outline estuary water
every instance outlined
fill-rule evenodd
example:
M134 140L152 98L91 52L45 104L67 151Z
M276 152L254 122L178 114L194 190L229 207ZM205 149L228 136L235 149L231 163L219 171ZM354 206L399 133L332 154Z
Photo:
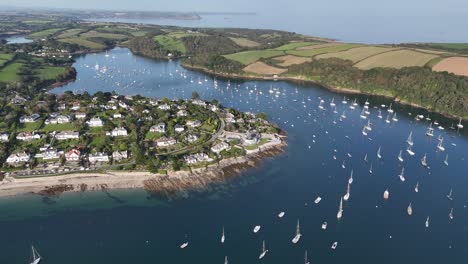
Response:
M43 264L162 263L223 263L226 255L230 263L303 263L306 249L311 263L462 263L468 259L468 166L467 159L468 141L462 130L451 129L457 122L413 108L393 105L398 121L385 122L389 101L378 97L348 96L344 105L342 96L312 85L302 85L285 82L255 81L243 82L218 78L215 87L214 77L183 69L177 61L158 61L132 55L128 49L117 48L107 53L91 54L78 58L75 64L78 74L76 81L52 91L58 94L68 90L78 92L115 91L122 94L134 95L139 94L150 97L187 98L196 90L204 100L217 99L222 105L245 111L264 112L288 134L288 147L284 155L265 161L263 165L223 184L213 185L211 189L195 191L168 198L153 196L142 190L112 190L108 193L96 192L63 195L47 199L36 196L25 196L0 199L0 263L27 263L32 243L44 258ZM337 216L340 199L345 193L352 169L353 175L349 201L343 203L343 217L338 221ZM363 135L363 127L368 122L359 116L368 98L372 130ZM429 124L428 117L446 129L440 130L435 126L434 138L424 135ZM297 245L292 244L298 218L300 220L302 237ZM408 156L406 139L412 130L414 156ZM266 242L268 254L259 262L262 240ZM437 149L439 134L443 139L444 152ZM428 168L422 166L420 160L426 152ZM223 226L226 237L225 244L219 243ZM405 167L405 183L397 177ZM414 211L410 217L406 212L410 202ZM262 225L257 235L252 231L255 225ZM184 250L178 247L187 240L190 244ZM415 121L416 114L425 115L423 120ZM389 200L384 200L383 193L388 188ZM335 251L330 247L335 240L339 243ZM355 98L358 104L353 111L350 107ZM401 149L404 162L396 158ZM320 228L325 220L328 224L326 231ZM313 203L317 196L323 198L319 204ZM377 159L377 151L380 146L382 159ZM336 106L336 114L330 104L333 99ZM452 201L446 197L452 188ZM377 118L380 106L383 118ZM448 153L448 167L443 163ZM453 207L453 221L448 217ZM276 214L286 212L281 220ZM429 228L424 224L429 215ZM413 191L419 182L419 192ZM344 110L346 118L339 119ZM323 110L318 108L323 99Z

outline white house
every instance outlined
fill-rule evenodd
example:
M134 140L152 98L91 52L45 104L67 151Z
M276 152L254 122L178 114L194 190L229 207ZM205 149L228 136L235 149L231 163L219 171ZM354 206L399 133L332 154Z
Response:
M36 113L30 116L26 116L26 115L20 117L19 121L21 122L19 123L30 123L35 122L38 118L39 120L40 115Z
M75 101L77 102L74 102L71 108L71 109L75 111L79 110L81 106L79 101Z
M97 153L89 154L88 160L92 163L101 162L107 162L109 161L109 157L106 153L98 152Z
M174 126L175 132L181 133L179 132L183 132L185 130L184 126L180 125L181 124L177 124Z
M98 117L94 117L92 118L88 121L87 122L88 126L93 127L102 127L103 125L103 121Z
M56 149L52 148L48 148L42 153L42 157L44 161L45 160L59 159L62 153L60 152Z
M194 99L193 101L192 99L192 103L196 105L198 105L204 107L206 106L206 102L202 100L198 99Z
M127 159L128 157L128 152L126 151L115 151L112 153L112 157L114 161L118 161Z
M45 124L63 124L71 122L71 120L69 116L61 115L55 115L51 114L45 121Z
M202 153L195 153L197 154L189 155L184 157L186 163L189 164L195 164L201 162L210 162L214 160L207 155L208 154Z
M115 128L110 132L105 133L109 136L115 137L122 136L127 136L128 134L127 130L123 127L119 127Z
M86 118L86 114L81 112L77 112L76 114L75 112L75 118L78 119L82 119Z
M192 143L199 139L199 136L194 134L191 134L187 136L187 141L190 143Z
M163 104L161 105L160 106L159 104L158 109L163 110L169 110L172 108L167 104Z
M228 150L230 148L229 144L228 144L225 142L221 142L211 147L211 150L216 153L219 153L224 150Z
M215 112L218 111L219 108L215 105L211 105L210 107L211 111Z
M5 142L7 142L9 139L9 134L5 133L1 133L3 134L0 134L0 141Z
M79 132L71 131L64 131L57 133L55 136L56 139L59 140L77 139L79 138Z
M180 110L175 114L179 117L184 117L188 115L188 112L185 110Z
M39 139L42 137L38 134L36 134L32 132L20 132L16 137L17 140L25 141L36 140L34 139Z
M178 142L175 140L176 139L163 137L159 139L155 142L157 142L157 146L160 147L165 147L173 145L174 145Z
M187 126L189 126L193 128L201 126L201 124L202 124L200 120L190 120L186 122Z
M118 119L118 118L122 118L122 114L118 112L117 112L113 114L113 118Z
M166 132L166 128L165 123L162 123L162 122L157 125L151 127L149 131L154 133L158 132L156 133L164 133Z
M76 149L73 149L65 153L65 157L66 161L78 161L80 158L81 153L80 151Z
M234 115L230 113L227 113L225 118L225 122L228 123L234 123L236 122L234 118Z
M31 159L30 158L29 154L22 152L23 153L18 153L12 154L7 158L6 162L9 164L14 164L23 162L27 162Z

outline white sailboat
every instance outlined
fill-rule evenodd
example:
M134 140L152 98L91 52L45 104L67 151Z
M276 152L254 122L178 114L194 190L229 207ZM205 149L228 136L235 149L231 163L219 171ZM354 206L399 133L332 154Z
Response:
M452 198L453 190L451 189L448 195L447 194L447 198L452 201L453 201L453 196Z
M310 262L308 260L307 249L305 252L305 256L304 263L306 264L310 264Z
M346 168L345 164L345 160L343 160L342 167L344 170Z
M378 118L381 119L383 118L381 110L379 108L378 113Z
M345 96L344 97L342 101L342 104L347 104L347 100Z
M348 184L352 184L353 182L353 170L351 170L350 179L349 177Z
M367 152L364 157L364 161L367 162L368 161L367 158Z
M397 114L395 112L392 118L392 119L394 122L398 122Z
M315 204L321 203L320 202L322 199L319 195L314 201Z
M265 242L265 240L263 240L262 246L262 250L260 256L259 254L259 259L263 259L268 251L268 249L266 249Z
M403 182L405 182L404 172L404 168L403 166L401 173L399 175L400 180Z
M413 144L412 133L412 131L411 131L406 142L407 142L408 145L413 146L414 142Z
M335 241L332 245L331 248L334 250L337 248L338 244L339 243Z
M381 152L381 146L379 146L377 153L378 160L379 159L383 158L382 157Z
M32 253L31 260L30 264L37 264L41 261L41 257L42 258L38 252L34 247L35 246L31 246Z
M358 105L356 97L353 101L352 105L355 106L357 106Z
M388 200L389 196L389 192L387 188L384 192L383 196L384 200Z
M422 166L427 167L428 163L427 165L427 154L424 154L423 159L422 157L421 162Z
M445 159L444 162L445 165L448 166L448 154L447 154Z
M458 128L461 129L465 126L462 125L462 120L460 117L459 122L457 125Z
M369 118L367 125L365 127L366 130L371 131L372 131L372 127L371 126L372 124Z
M419 182L417 182L415 187L414 190L417 194L419 191Z
M403 162L404 161L402 155L402 151L401 149L398 156L398 160L401 162Z
M430 137L434 136L434 129L432 128L432 124L431 122L428 128L427 127L426 134L428 136L432 136Z
M321 225L322 230L326 230L327 229L327 225L328 225L326 221L325 220L322 224L322 227Z
M365 104L365 105L369 105L368 99L366 99Z
M428 216L425 223L425 227L428 228L429 228L429 223L430 217Z
M332 107L336 106L336 104L334 102L334 97L333 97L330 103L331 108Z
M406 150L409 155L414 156L415 154L415 153L412 149L411 145L409 145L407 149L408 150Z
M348 183L347 187L347 191L343 198L345 200L343 201L348 201L350 196L350 184Z
M254 233L258 233L260 231L261 227L260 225L256 225L253 230Z
M341 116L342 119L346 119L346 114L344 110Z
M321 100L318 107L320 110L324 110L325 109L322 104L323 104L323 100Z
M224 264L228 264L228 259L226 255L225 258Z
M370 174L373 174L373 168L372 163L371 163L369 171Z
M292 243L295 244L297 244L299 241L302 235L300 232L300 225L299 220L297 220L296 233L293 239L292 238Z
M443 146L443 139L441 139L438 144L437 147L440 151L445 151L445 148Z
M339 211L338 209L337 218L338 220L342 218L343 210L343 199L341 196L340 200Z
M391 103L388 108L387 110L389 113L393 113L394 111L392 108L392 103Z
M220 240L222 244L225 242L225 237L224 226L222 229L222 233L221 240Z
M412 204L410 203L407 209L407 213L410 217L411 216L413 212L412 208Z
M453 208L451 208L451 210L449 214L449 217L452 221L454 217L453 212Z
M363 108L361 112L360 117L363 119L367 119L367 116L366 116L364 108Z
M285 214L286 213L282 211L282 213L281 211L278 215L278 218L283 218Z
M182 249L185 249L188 245L189 243L188 242L184 242L184 243L180 245L181 250Z
M365 136L369 135L368 134L366 128L366 126L364 126L362 130L362 134Z
M390 123L390 114L387 114L387 117L385 121L386 123Z

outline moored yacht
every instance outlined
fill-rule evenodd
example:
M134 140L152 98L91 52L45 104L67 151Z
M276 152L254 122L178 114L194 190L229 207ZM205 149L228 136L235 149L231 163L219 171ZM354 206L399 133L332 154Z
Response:
M447 198L452 201L453 201L453 196L452 198L453 190L451 189L448 195L447 194Z
M338 244L339 243L335 241L332 245L331 248L334 250L337 248Z
M414 190L417 194L419 191L419 182L417 182L415 187Z
M337 218L338 220L342 218L343 210L343 199L341 196L340 200L339 211L338 209Z
M434 129L432 128L432 124L431 122L428 128L427 127L426 134L428 136L432 136L430 137L434 136Z
M409 145L407 149L408 150L406 150L409 155L414 156L415 154L415 153L412 149L411 145Z
M398 156L398 160L401 162L403 162L404 161L402 155L402 151L401 149Z
M421 162L422 166L427 167L428 166L427 161L427 154L424 154L423 159L422 157Z
M450 221L451 220L453 220L454 219L453 208L451 208L451 210L449 214Z
M379 146L377 153L378 160L379 159L383 158L382 157L381 152L381 146Z
M315 204L321 203L320 202L322 199L319 195L314 201Z
M428 216L425 223L425 227L428 228L429 228L429 223L430 217Z
M343 201L348 201L350 196L350 184L348 183L347 187L347 191L343 198L345 200Z
M258 233L260 231L261 227L260 225L256 225L253 230L254 233Z
M225 242L225 237L224 226L222 229L222 235L220 240L222 244Z
M407 141L406 141L409 146L413 146L414 142L413 144L412 133L412 131L411 131L407 139Z
M383 196L384 200L388 200L389 196L389 192L387 188L384 192Z
M407 209L407 212L409 216L411 216L413 212L412 205L411 203L410 203Z
M465 126L462 125L462 120L460 117L459 122L457 125L458 128L461 129Z
M322 230L326 230L327 229L327 225L328 225L326 221L325 220L322 224L322 227L321 225Z
M278 215L278 218L283 218L285 214L286 213L282 211L282 213L281 211Z
M448 166L448 154L447 154L445 159L444 162L445 165Z
M353 182L353 170L351 170L350 177L348 181L348 184L352 184Z
M265 240L263 240L262 245L262 249L261 253L258 258L261 259L263 259L268 251L268 249L266 249Z
M305 252L304 263L306 264L310 264L309 260L308 262L307 249Z
M404 168L403 166L401 173L399 175L400 180L403 182L405 182L404 172Z

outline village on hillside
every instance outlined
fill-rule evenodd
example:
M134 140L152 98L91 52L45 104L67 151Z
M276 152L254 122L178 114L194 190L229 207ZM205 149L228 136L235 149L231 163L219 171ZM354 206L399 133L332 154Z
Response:
M93 96L88 94L76 95L67 91L64 95L44 94L41 99L30 100L17 96L4 108L0 117L0 159L2 166L2 177L34 177L91 171L124 170L147 170L153 173L163 173L206 166L226 158L241 156L261 150L262 146L281 142L278 128L266 120L265 114L244 113L223 107L215 100L208 102L199 99L198 94L193 94L191 100L152 99L139 96L123 96L115 94L98 92Z

